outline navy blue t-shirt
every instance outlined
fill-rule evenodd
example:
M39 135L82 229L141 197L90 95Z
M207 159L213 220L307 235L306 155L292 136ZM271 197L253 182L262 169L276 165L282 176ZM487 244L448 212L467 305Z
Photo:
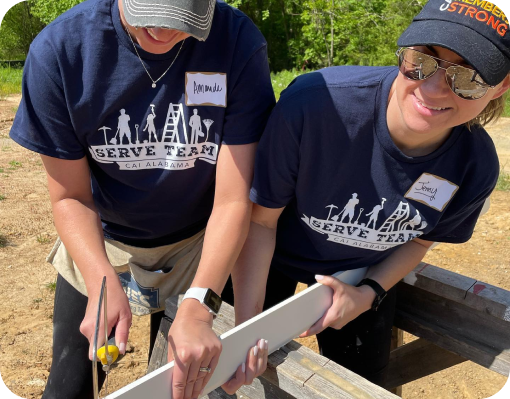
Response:
M62 159L75 160L87 157L90 165L94 200L102 220L105 236L138 246L154 246L172 243L191 236L205 227L212 208L215 183L216 161L221 144L234 145L258 142L275 100L270 79L265 39L248 17L222 2L217 2L210 35L204 43L191 37L186 39L174 63L154 89L121 23L117 0L88 0L65 13L43 30L33 42L25 65L22 98L10 135L20 145L42 154ZM161 76L173 61L180 47L179 42L170 52L160 55L151 54L136 46L154 81Z
M286 207L278 221L276 249L272 265L294 278L309 283L314 281L314 274L330 275L338 271L375 265L387 257L402 244L416 237L431 241L459 243L469 240L484 202L496 185L499 166L494 144L483 128L478 127L468 130L463 126L456 127L442 146L427 156L409 157L402 153L392 141L387 127L386 114L389 92L398 72L397 67L332 67L299 77L284 91L269 120L258 148L254 180L250 197L256 203L269 208Z

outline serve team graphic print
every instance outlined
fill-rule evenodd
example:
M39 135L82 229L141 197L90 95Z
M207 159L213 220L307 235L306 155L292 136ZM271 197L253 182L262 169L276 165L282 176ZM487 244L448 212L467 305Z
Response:
M210 129L214 122L210 119L202 119L197 109L193 109L193 113L186 122L183 110L183 105L170 103L167 110L162 133L158 136L156 126L156 108L155 104L150 104L150 110L143 124L133 123L129 114L124 108L119 111L117 127L102 126L98 130L104 137L104 144L90 146L89 150L94 160L101 163L116 163L121 170L160 169L176 170L193 168L197 159L213 164L217 163L218 145L211 140Z

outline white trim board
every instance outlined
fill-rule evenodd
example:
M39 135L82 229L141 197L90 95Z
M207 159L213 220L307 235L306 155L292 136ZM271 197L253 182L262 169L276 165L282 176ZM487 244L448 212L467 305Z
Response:
M216 389L231 378L239 366L244 362L249 349L261 338L268 340L270 354L293 339L306 330L318 320L331 305L332 301L332 289L320 284L314 284L305 290L258 315L220 336L223 349L216 369L204 391L204 395ZM134 382L109 395L106 399L138 399L142 398L161 399L171 399L171 385L174 362L171 362ZM367 269L363 268L339 273L334 275L340 280L348 284L355 285L364 277Z

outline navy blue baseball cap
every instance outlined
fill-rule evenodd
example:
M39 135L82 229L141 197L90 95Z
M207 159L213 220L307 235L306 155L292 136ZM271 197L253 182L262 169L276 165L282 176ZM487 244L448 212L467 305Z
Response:
M493 3L486 1L462 0L429 0L410 25L398 39L398 45L402 47L419 46L438 46L446 48L458 54L478 72L485 82L491 85L497 85L510 73L510 43L509 22L503 11Z

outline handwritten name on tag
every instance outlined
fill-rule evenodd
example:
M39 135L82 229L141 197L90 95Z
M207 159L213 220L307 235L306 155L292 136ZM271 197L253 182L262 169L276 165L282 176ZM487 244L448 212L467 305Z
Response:
M187 72L186 75L185 87L186 95L186 106L211 106L226 107L227 103L227 77L225 73L197 72Z
M405 197L415 200L441 212L452 198L459 187L447 180L431 174L423 173L415 182L405 195Z

